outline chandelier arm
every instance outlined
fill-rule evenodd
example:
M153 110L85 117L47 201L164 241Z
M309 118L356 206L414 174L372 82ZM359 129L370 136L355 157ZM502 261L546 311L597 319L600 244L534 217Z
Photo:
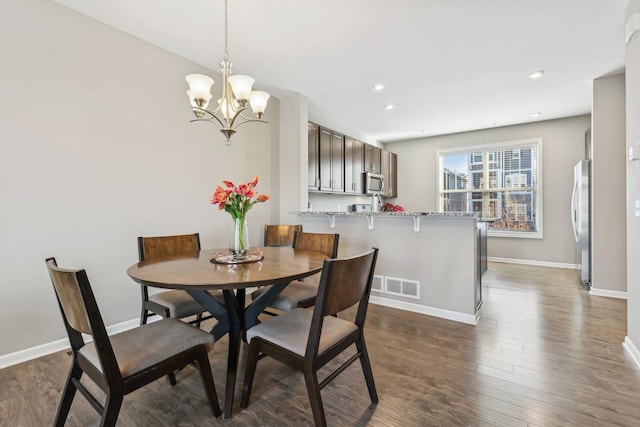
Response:
M206 121L218 124L221 128L225 128L226 124L219 119L215 114L208 110L196 107L191 107L194 109L207 114L211 117L205 118L197 118L190 121L190 122L201 121Z
M239 118L245 121L249 120L241 114L243 111L247 110L248 107L243 107L238 110L232 118L228 121L229 123L229 128L234 128L234 124L237 119ZM245 122L240 123L241 124Z
M242 125L248 123L259 122L264 123L268 123L267 121L260 119L247 119L247 120L240 122L234 127L237 128Z
M188 122L192 123L195 122L199 122L201 121L211 123L217 125L222 129L224 129L224 127L219 121L215 121L208 118L195 118L197 119L192 119Z
M238 113L241 119L245 120L246 121L259 121L267 123L266 122L266 121L261 119L257 119L252 115L248 117L241 114L239 114L245 111L243 110L248 110L248 108L246 108L244 109Z

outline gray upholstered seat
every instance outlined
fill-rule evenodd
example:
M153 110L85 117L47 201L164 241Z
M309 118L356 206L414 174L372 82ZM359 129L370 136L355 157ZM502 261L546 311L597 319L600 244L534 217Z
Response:
M182 318L198 314L202 312L202 306L186 292L182 290L173 290L169 291L163 291L155 294L149 295L149 300L167 308L169 311L169 317Z
M297 308L273 318L248 330L246 336L248 344L255 337L260 337L301 356L305 354L313 313L311 309ZM358 329L353 322L326 315L323 324L318 353L322 354L344 338Z
M316 297L318 289L317 283L297 281L298 280L291 282L278 296L276 300L270 304L270 307L281 311L289 311L299 307L307 307L312 305ZM266 291L265 287L257 290L252 294L252 298L255 299L264 292Z
M213 350L214 338L210 333L194 333L194 329L200 331L194 326L173 318L168 318L149 324L142 328L136 328L111 336L110 340L116 360L122 376L126 377L142 371L182 352L199 345L204 345L207 351ZM102 371L95 345L91 342L82 347L79 351L97 370Z

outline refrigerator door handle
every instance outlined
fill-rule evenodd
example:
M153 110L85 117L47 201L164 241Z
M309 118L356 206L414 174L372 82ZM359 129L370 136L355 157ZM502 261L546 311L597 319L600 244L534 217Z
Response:
M578 185L579 185L578 181L574 177L574 183L572 196L571 203L571 219L574 235L575 241L578 242L579 240L579 234L577 220L577 201L576 199L578 195Z

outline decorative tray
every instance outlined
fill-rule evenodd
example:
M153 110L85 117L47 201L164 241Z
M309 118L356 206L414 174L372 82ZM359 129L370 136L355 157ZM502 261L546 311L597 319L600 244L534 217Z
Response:
M263 252L262 248L252 247L248 249L247 254L243 256L239 256L235 254L231 253L230 249L220 249L215 252L214 257L210 259L210 262L216 264L240 264L258 262L264 260Z

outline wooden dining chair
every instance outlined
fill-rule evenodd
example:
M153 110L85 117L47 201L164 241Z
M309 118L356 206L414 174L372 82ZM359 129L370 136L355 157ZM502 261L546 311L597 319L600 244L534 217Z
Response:
M264 227L264 247L292 246L295 231L302 232L302 224L292 225L270 225L266 224Z
M277 297L274 301L269 304L269 307L281 311L289 311L298 307L310 307L314 305L318 289L319 275L314 275L302 281L295 280L290 283ZM296 231L293 237L292 247L295 249L305 249L312 250L324 253L329 258L337 258L339 234L311 233ZM265 291L264 287L252 292L252 298L255 299Z
M211 318L211 316L203 317L203 307L184 290L172 290L155 293L150 295L147 285L141 285L142 301L140 324L145 325L150 315L158 315L164 318L173 317L181 319L188 317L196 316L195 320L189 322L199 326L201 321ZM138 245L139 261L151 260L167 256L197 254L201 249L199 233L194 234L148 237L138 237Z
M378 252L376 247L370 251L355 257L339 259L328 259L324 261L316 303L313 311L302 308L295 308L249 329L246 333L246 339L249 345L241 403L241 408L247 408L258 361L263 355L270 356L287 365L303 373L316 426L327 426L320 390L356 360L360 360L371 401L377 403L378 399L363 332L374 271ZM356 344L356 351L353 355L322 381L318 381L317 371L350 347ZM357 304L357 311L353 321L331 316Z
M193 362L197 363L209 404L215 417L221 413L207 353L214 347L214 339L212 335L194 326L173 318L165 319L135 328L112 336L108 336L85 270L73 270L58 268L55 258L48 258L46 262L73 353L73 361L57 411L55 426L64 426L77 389L86 398L93 408L101 414L100 426L115 426L124 396ZM84 373L105 393L104 405L80 380ZM90 336L93 342L85 343L83 334Z

